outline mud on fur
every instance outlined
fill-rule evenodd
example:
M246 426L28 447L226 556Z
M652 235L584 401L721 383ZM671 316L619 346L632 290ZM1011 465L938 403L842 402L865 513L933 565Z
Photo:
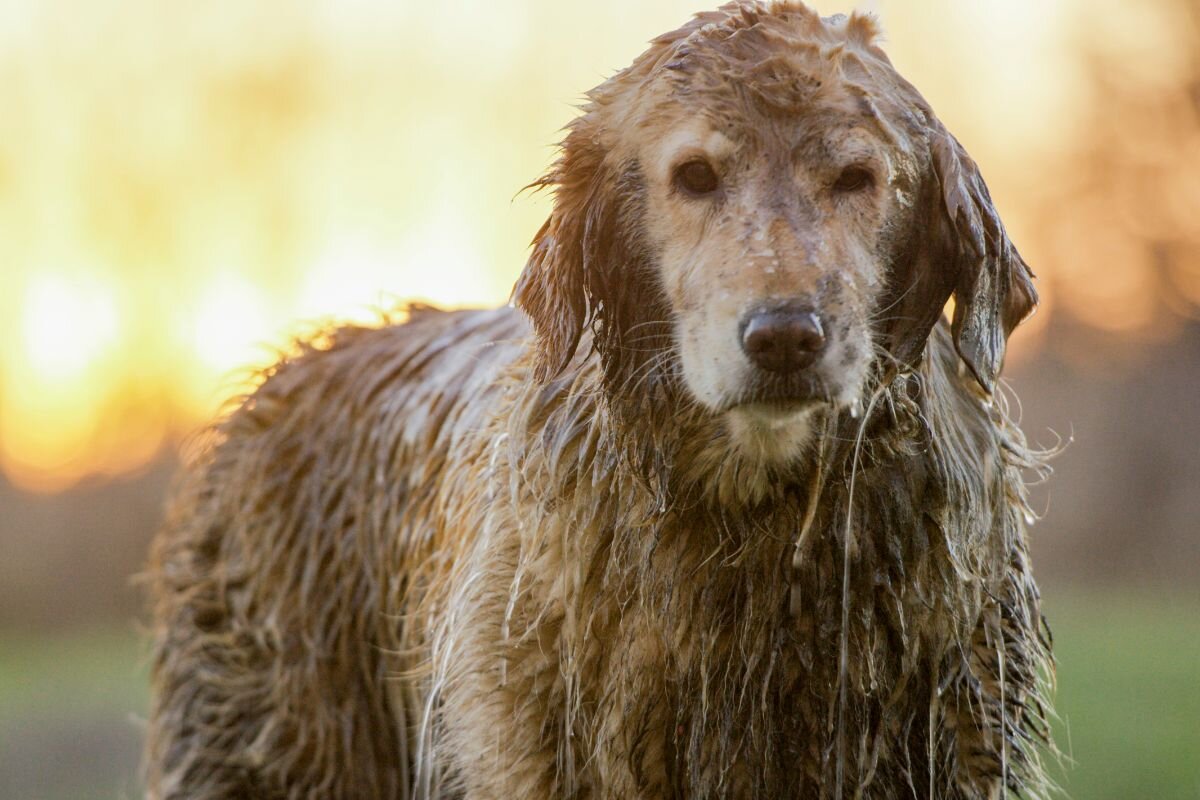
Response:
M514 294L518 309L448 313L414 306L395 325L330 330L266 372L260 386L214 427L180 481L148 570L154 605L154 696L145 757L151 798L953 798L1042 797L1050 790L1037 753L1046 736L1049 647L1028 557L1025 475L1045 469L1010 418L998 380L1007 336L1037 303L1030 273L1006 234L975 164L883 54L869 16L821 18L801 4L738 2L695 17L592 92L542 185L556 198ZM953 295L954 321L941 315Z

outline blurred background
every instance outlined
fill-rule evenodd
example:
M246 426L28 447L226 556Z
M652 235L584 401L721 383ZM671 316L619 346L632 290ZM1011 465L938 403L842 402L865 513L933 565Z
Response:
M552 161L554 143L582 93L633 59L653 36L684 22L698 0L612 0L591 4L551 0L272 0L190 3L155 0L2 0L0 9L0 798L133 798L147 686L142 601L130 577L140 570L181 445L294 336L330 320L370 321L402 299L453 306L504 303L550 200L516 193ZM1012 235L1040 277L1041 310L1014 338L1008 369L1030 439L1048 446L1070 439L1048 487L1038 487L1034 553L1058 652L1060 783L1074 798L1200 798L1200 3L1195 0L881 0L860 5L883 18L889 53L980 163ZM849 10L838 2L818 2L823 14Z

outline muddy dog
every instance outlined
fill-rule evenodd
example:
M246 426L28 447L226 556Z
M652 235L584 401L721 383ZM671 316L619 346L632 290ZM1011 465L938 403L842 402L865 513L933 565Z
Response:
M182 480L151 561L157 655L146 757L151 798L987 798L1042 795L1046 781L1037 754L1046 714L1040 683L1050 660L1027 552L1024 470L1039 468L996 387L1008 335L1037 303L1030 272L1006 234L975 163L881 52L871 17L822 17L798 3L734 2L658 38L632 65L593 91L543 180L556 199L514 293L516 309L451 313L415 307L389 327L331 329L268 371L259 387L217 426Z

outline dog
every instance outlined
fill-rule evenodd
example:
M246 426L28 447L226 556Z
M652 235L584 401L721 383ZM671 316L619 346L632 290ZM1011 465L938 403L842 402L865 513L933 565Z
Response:
M1025 472L1042 464L1009 417L998 379L1009 333L1037 304L1030 271L1007 236L976 164L879 48L877 24L868 16L822 18L801 4L737 1L662 35L629 67L592 91L546 178L555 203L514 291L515 309L447 312L413 306L394 325L331 329L276 365L213 431L180 480L151 558L155 650L145 775L150 798L989 798L1043 795L1050 647L1028 558Z

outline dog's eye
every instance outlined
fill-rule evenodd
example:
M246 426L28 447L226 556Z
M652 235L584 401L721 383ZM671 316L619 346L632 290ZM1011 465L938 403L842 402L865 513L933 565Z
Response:
M871 188L875 181L873 173L864 167L849 167L844 170L833 185L833 190L838 193L852 193Z
M718 188L720 181L714 170L705 160L693 160L683 164L675 170L674 181L677 185L687 192L694 195L703 195L710 194Z

